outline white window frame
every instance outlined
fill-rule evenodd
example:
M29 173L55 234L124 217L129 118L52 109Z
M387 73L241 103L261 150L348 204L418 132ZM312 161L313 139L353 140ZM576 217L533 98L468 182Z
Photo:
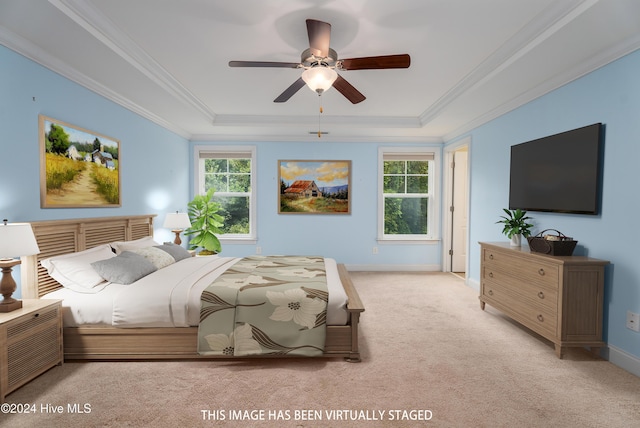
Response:
M218 236L221 242L235 242L242 241L243 243L254 244L257 242L257 224L256 220L257 202L257 186L256 173L257 167L255 146L194 146L194 193L201 194L205 194L205 177L204 160L208 158L251 158L251 168L250 181L251 191L250 193L249 234L222 234ZM233 196L244 196L245 193L239 194L216 191L216 195Z
M440 215L439 217L441 203L439 193L440 179L441 155L440 150L433 147L380 147L378 152L378 223L377 239L379 242L390 241L396 243L421 243L439 240L440 222ZM384 233L384 208L385 204L384 183L384 163L385 157L402 157L408 160L415 158L418 160L431 157L429 168L429 190L427 194L429 201L427 210L428 222L427 226L428 230L428 234L422 235L396 235Z

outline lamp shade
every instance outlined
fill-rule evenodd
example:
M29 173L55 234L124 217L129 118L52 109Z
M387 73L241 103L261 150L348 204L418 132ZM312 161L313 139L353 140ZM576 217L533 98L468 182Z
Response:
M333 69L323 66L317 66L308 69L303 72L301 77L310 89L320 94L330 88L338 76L337 72Z
M164 223L162 227L174 230L181 229L183 230L187 228L192 227L187 213L181 213L175 212L177 213L167 213Z
M28 223L0 223L0 258L4 259L38 254L40 251L35 238L31 225Z

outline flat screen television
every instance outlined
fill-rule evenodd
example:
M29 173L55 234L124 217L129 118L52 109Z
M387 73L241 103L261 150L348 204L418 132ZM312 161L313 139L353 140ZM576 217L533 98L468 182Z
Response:
M531 211L586 214L599 214L601 195L603 148L603 124L597 123L588 126L511 146L509 208Z

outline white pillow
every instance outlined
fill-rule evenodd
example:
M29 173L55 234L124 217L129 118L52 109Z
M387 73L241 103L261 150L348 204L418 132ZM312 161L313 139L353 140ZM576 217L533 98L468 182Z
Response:
M48 274L66 288L85 293L94 293L101 290L107 282L99 275L91 265L94 262L111 258L115 256L109 244L104 244L88 250L54 257L46 259L40 261L41 265L47 270Z
M116 254L120 254L124 251L128 251L143 248L151 247L156 246L160 244L153 240L153 237L150 236L130 241L121 241L110 243L111 247L115 250Z

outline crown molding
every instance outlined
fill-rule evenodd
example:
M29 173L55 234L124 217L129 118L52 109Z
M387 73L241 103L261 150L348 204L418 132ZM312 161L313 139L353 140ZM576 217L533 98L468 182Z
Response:
M256 115L217 115L213 125L220 126L281 126L286 125L317 126L319 117L312 115L285 116L267 115L260 116ZM378 117L362 116L336 116L322 114L321 123L325 125L376 128L422 128L418 118L412 117L376 116Z
M535 47L541 43L595 4L598 0L570 0L559 2L553 2L552 6L544 10L540 15L512 37L496 51L482 62L470 73L420 115L420 123L425 126L439 115L441 111L454 102L466 93L481 85L495 76Z
M481 116L466 123L452 132L443 136L443 141L450 141L463 135L482 125L522 106L603 67L633 52L640 49L640 33L634 37L625 40L609 49L605 50L561 74L555 75L553 79L549 79L532 89L516 97Z
M88 32L94 37L168 93L188 106L194 109L211 122L215 120L215 113L210 110L208 106L187 89L128 36L89 2L81 0L48 0L51 4Z
M58 74L135 113L184 138L189 138L190 134L183 129L170 122L167 121L108 88L74 69L64 62L59 60L26 39L0 26L0 43L10 49L44 67Z
M248 132L243 134L193 134L189 142L198 143L238 143L297 142L318 144L327 143L373 143L396 144L428 144L443 145L444 141L438 137L413 136L399 135L363 135L353 136L330 132L318 138L316 133L302 134L265 134L257 131L253 133Z

